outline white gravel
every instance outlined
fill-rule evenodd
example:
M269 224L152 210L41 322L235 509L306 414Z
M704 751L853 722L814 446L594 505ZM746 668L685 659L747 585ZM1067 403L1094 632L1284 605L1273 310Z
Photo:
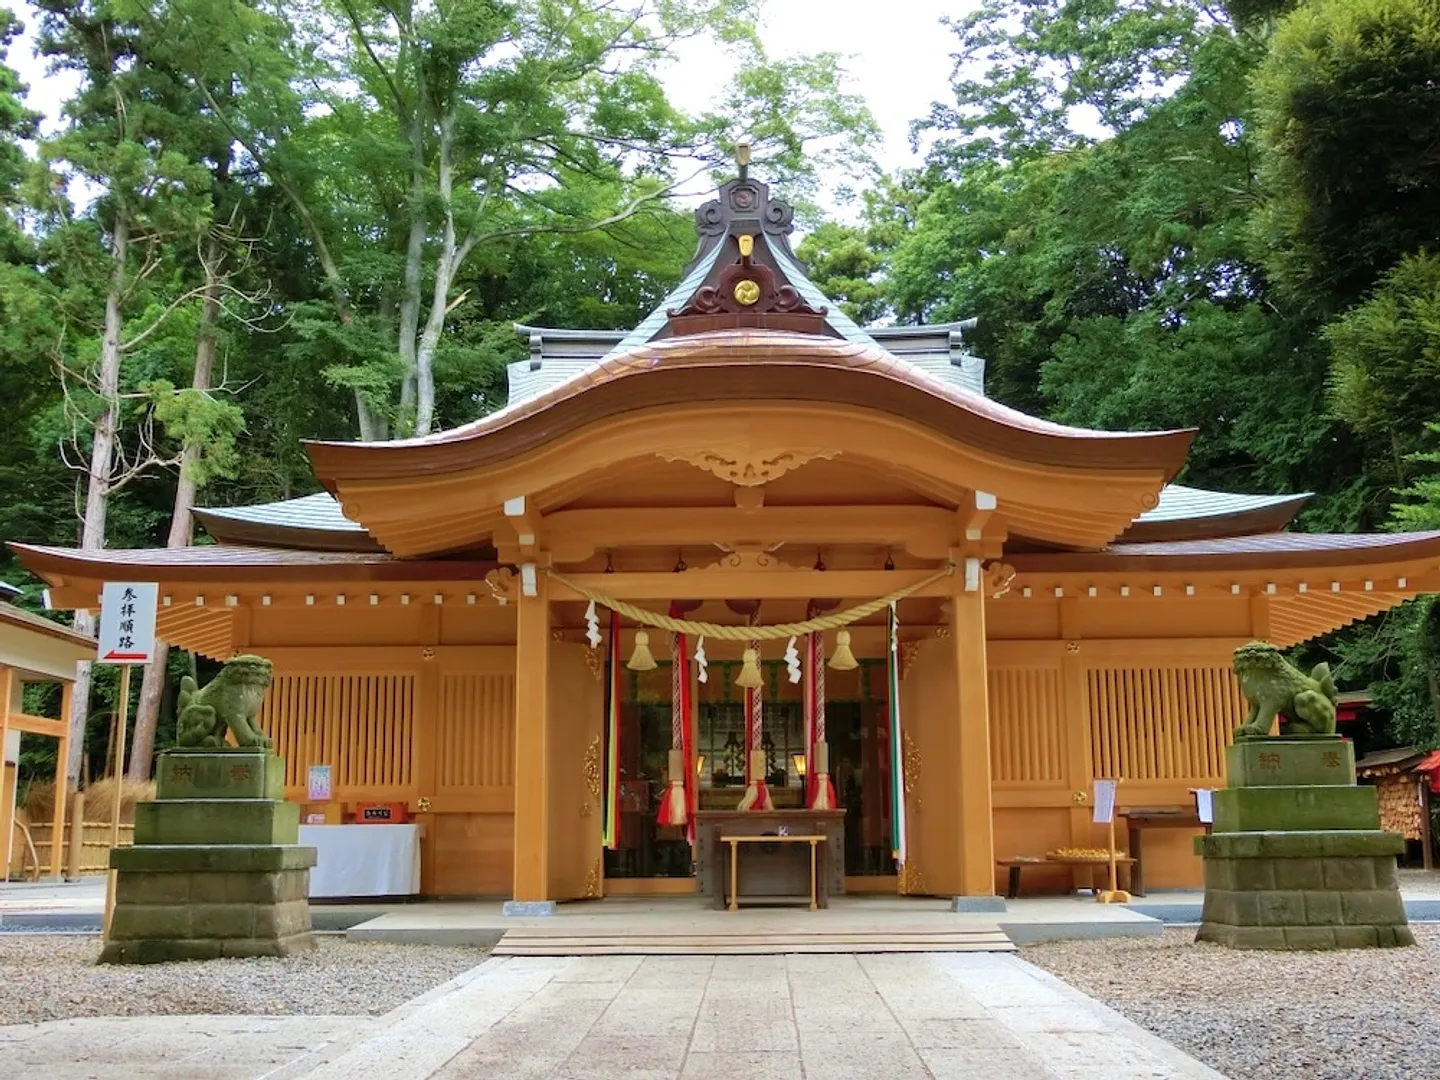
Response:
M95 965L101 947L98 936L0 936L0 1026L82 1017L201 1014L271 1015L379 1015L476 965L488 954L484 949L353 942L321 937L315 952L284 958L230 959L137 966Z
M1046 944L1022 949L1021 956L1095 997L1234 1080L1411 1080L1440 1076L1440 926L1416 925L1414 948L1283 953L1239 951L1193 942L1194 929L1167 930L1162 937Z

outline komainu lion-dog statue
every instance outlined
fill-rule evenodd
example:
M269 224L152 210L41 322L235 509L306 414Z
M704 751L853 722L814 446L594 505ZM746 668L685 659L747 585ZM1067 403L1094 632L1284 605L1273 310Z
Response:
M244 748L273 748L272 741L259 726L255 718L272 680L272 666L268 659L253 655L239 655L227 662L213 680L201 690L191 676L183 676L178 697L177 744L181 747L224 747L226 729L233 733L237 746Z
M1234 731L1236 737L1268 736L1275 717L1280 716L1280 735L1333 735L1336 731L1338 693L1328 665L1322 661L1307 676L1292 666L1275 646L1264 642L1252 642L1235 650L1233 664L1243 695L1251 706L1245 723Z

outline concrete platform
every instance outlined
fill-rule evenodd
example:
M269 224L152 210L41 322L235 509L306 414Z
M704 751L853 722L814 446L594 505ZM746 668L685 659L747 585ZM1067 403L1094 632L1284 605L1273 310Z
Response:
M732 912L717 910L695 897L655 898L619 898L559 905L554 916L530 918L504 917L500 902L407 905L350 928L346 936L352 940L494 946L507 931L523 929L527 938L546 935L563 940L591 937L618 939L638 936L710 939L770 937L777 952L800 951L783 947L783 940L807 933L868 939L868 943L854 951L876 951L877 942L887 937L899 944L916 945L964 934L985 936L1001 930L1015 944L1079 938L1151 936L1163 933L1163 923L1148 916L1079 896L1009 900L1005 913L955 913L948 900L888 897L836 897L828 909L816 912L786 908L751 907ZM932 951L951 951L939 944Z

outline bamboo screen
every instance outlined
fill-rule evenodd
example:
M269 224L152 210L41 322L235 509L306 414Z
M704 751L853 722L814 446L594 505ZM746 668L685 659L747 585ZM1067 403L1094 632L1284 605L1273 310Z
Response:
M1058 668L1002 668L991 668L988 679L992 777L995 782L1059 782L1064 779L1065 751L1060 698L1060 673Z
M310 764L332 765L332 780L337 794L364 795L380 794L375 789L407 788L413 783L412 758L415 699L414 676L406 674L351 674L343 675L277 675L260 713L261 724L275 742L276 751L286 762L286 786L304 788Z
M444 676L441 681L439 723L437 737L438 766L437 775L439 789L512 788L514 779L514 677L507 674L459 674Z
M1098 777L1119 777L1136 780L1221 780L1224 775L1224 750L1235 727L1243 721L1243 705L1231 670L1220 665L1173 668L1094 668L1087 672L1093 774Z

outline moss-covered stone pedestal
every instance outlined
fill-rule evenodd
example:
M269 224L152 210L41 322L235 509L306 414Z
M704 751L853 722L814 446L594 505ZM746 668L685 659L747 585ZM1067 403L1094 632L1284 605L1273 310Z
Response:
M314 948L308 899L308 875L316 860L315 848L298 847L299 807L283 800L283 761L271 752L251 749L176 749L160 755L156 799L136 806L135 845L112 851L111 866L118 871L116 902L110 934L100 958L102 963L141 963L221 957L279 956Z
M1214 832L1194 842L1205 863L1205 898L1198 940L1247 949L1330 949L1414 944L1398 887L1395 856L1403 850L1403 837L1380 830L1376 790L1356 786L1353 744L1335 736L1242 739L1227 749L1229 787L1214 794Z

